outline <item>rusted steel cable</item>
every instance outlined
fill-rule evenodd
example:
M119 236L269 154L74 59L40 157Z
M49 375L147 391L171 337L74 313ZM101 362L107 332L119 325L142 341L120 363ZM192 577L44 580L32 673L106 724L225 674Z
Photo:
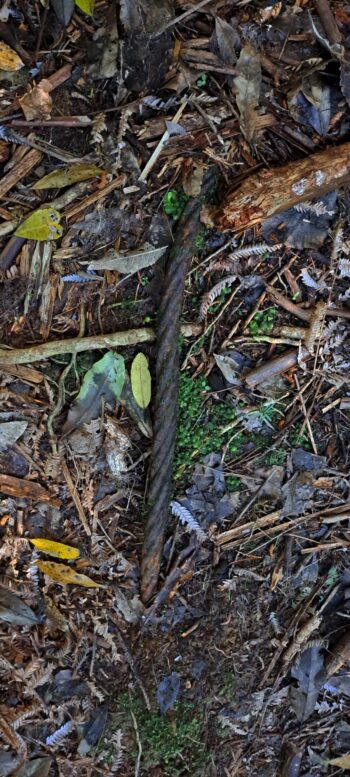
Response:
M154 433L150 471L148 498L148 517L146 525L141 570L141 591L143 601L148 601L154 592L159 574L171 495L173 466L176 437L178 408L179 330L185 280L195 248L195 243L200 227L200 210L205 196L211 187L215 186L218 178L217 170L208 171L199 196L189 201L178 224L175 240L167 262L162 300L159 313L159 322L157 335L156 392L154 414Z

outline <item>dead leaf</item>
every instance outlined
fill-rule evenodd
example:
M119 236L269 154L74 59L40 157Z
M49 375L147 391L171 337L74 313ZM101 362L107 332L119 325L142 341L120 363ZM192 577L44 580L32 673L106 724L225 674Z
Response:
M258 51L251 44L247 44L242 49L237 65L238 76L234 80L236 91L236 101L240 115L240 122L241 130L249 143L254 139L258 115L257 110L259 103L260 92L262 80L260 58Z
M240 43L239 35L232 25L219 17L216 17L215 22L215 33L218 51L219 51L219 55L223 62L231 66L235 65L237 59L235 49Z
M63 26L67 26L69 23L73 14L75 5L75 0L51 0L51 4L54 10L57 17Z
M52 104L52 99L49 94L52 89L52 84L47 79L43 79L32 89L22 97L19 97L18 100L27 121L30 121L38 119L47 120L51 118Z
M88 266L88 269L105 270L105 269L114 270L123 273L132 274L146 267L153 265L167 250L167 246L159 248L147 247L145 250L129 254L122 254L114 250L110 250L102 259L91 261Z
M21 59L18 55L12 48L2 41L0 41L0 70L9 71L11 72L16 71L25 66Z
M350 753L336 758L334 758L328 761L329 764L332 765L339 767L343 769L349 769L350 771Z
M186 195L192 197L197 197L200 193L202 186L205 169L204 165L195 163L188 172L183 182L183 189Z
M66 565L53 562L45 562L40 559L37 563L38 568L46 575L56 582L60 583L62 585L74 584L75 585L80 585L84 587L101 588L106 587L97 583L87 576L77 572L72 568Z
M5 588L0 587L0 620L13 624L31 626L38 623L38 619L33 610L20 599L17 595Z
M4 451L13 445L22 435L26 429L28 425L28 421L12 421L0 423L0 452Z
M36 538L34 539L30 539L31 544L39 550L51 556L62 559L72 560L77 558L80 556L80 552L77 548L47 539L43 538Z
M39 181L32 185L32 189L40 189L61 188L72 185L72 184L90 179L104 174L104 170L92 164L81 163L58 169L53 171L39 180Z
M324 659L320 651L320 647L316 645L312 645L303 652L300 658L291 670L292 677L298 680L299 688L291 688L291 702L296 715L299 721L304 721L311 716L315 707L320 689L324 681L325 676L323 668L324 664Z

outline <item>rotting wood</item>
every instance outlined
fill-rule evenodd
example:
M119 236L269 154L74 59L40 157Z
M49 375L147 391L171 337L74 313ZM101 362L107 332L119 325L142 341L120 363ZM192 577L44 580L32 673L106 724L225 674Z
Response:
M43 156L42 152L35 149L30 149L23 157L20 164L3 176L0 182L0 198L4 197L18 182L28 175L32 170L38 166L41 161Z
M7 365L14 365L32 363L55 356L65 354L72 353L76 354L84 351L108 348L123 347L138 344L144 342L152 342L156 337L156 333L153 329L144 327L132 329L114 333L92 336L81 338L77 337L30 346L26 348L9 350L0 345L0 368L6 368ZM197 335L202 331L202 326L198 324L183 324L180 329L181 333L184 337L189 337Z
M0 474L0 493L15 497L19 496L22 498L35 500L39 502L45 502L50 504L55 507L60 507L60 500L50 494L46 489L36 482L3 474Z
M253 388L259 384L296 366L300 360L305 361L311 357L311 355L304 346L299 349L290 350L283 354L269 361L264 363L258 367L253 369L244 375L244 379L249 388Z
M262 221L301 202L318 198L324 194L336 190L350 181L350 142L334 147L329 147L305 158L278 168L262 169L255 173L254 178L249 176L236 188L229 191L220 207L211 212L210 216L216 228L222 231L231 230L239 231L258 224Z

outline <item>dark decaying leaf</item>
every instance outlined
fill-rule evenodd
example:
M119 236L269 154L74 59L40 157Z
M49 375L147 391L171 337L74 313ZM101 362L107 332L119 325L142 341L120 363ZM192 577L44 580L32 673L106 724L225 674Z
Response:
M215 28L216 48L218 49L219 55L223 62L232 67L236 62L237 58L235 49L239 47L240 43L240 39L236 29L233 26L223 19L216 17L215 22Z
M289 479L282 489L284 503L283 508L283 515L288 516L294 516L303 515L306 511L312 507L314 491L313 482L313 476L308 472L304 472L302 473L296 473L293 477Z
M317 248L322 245L327 236L329 226L334 217L337 202L338 192L332 192L313 202L304 203L289 209L266 220L262 225L261 230L265 240L273 239L277 242L282 242L289 246L297 249L312 248Z
M6 751L0 752L0 777L11 777L9 776L15 774L18 767L22 761L22 755L13 750Z
M315 707L320 689L322 686L325 678L324 665L324 659L319 645L312 645L303 652L291 671L292 677L298 680L298 688L291 688L291 702L295 713L299 721L303 721L310 717Z
M36 758L27 762L25 766L20 771L18 774L18 777L48 777L50 770L52 762L52 758L48 756L45 756L40 758Z
M236 91L236 100L240 115L240 123L241 129L248 142L253 141L256 128L257 116L262 78L259 52L251 44L247 44L242 49L237 65L237 70L238 74L234 80Z
M104 731L106 725L108 713L108 709L106 705L103 705L94 711L84 728L84 735L79 745L78 751L80 755L85 755L90 749L94 745L99 741Z
M10 447L19 439L26 429L29 423L25 421L10 421L6 422L0 423L0 452L4 451Z
M330 87L325 80L318 73L314 73L302 80L301 88L290 97L289 102L289 107L291 114L296 121L304 125L312 127L320 136L325 136L327 133L332 113L331 108L331 92Z
M159 684L157 689L156 696L161 714L164 714L172 708L179 697L182 686L182 680L180 676L177 672L173 672L164 678Z
M106 15L106 25L98 28L95 32L91 55L92 63L89 68L89 74L95 79L111 78L116 74L118 67L119 39L115 6L112 2L108 7Z
M54 11L57 17L63 26L67 26L69 23L73 14L75 5L75 0L51 0L51 4Z
M63 433L65 436L81 425L90 421L100 415L103 396L109 402L115 402L121 395L125 379L125 366L123 357L111 351L109 351L102 359L98 360L85 375L80 391L73 405L69 411L67 420L63 428Z
M2 620L12 624L32 626L39 622L37 617L31 608L24 603L17 595L3 587L0 587L0 620Z

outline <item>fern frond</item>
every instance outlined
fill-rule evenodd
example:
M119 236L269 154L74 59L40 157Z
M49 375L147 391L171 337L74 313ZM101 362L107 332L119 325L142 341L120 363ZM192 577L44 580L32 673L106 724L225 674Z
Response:
M97 145L102 144L103 140L103 132L107 131L107 126L105 120L105 113L100 113L96 116L95 116L92 123L90 145Z
M105 698L105 696L103 693L96 685L93 681L88 681L88 685L92 694L97 698L100 703L104 702Z
M325 204L321 202L317 202L305 201L306 202L296 204L292 207L298 212L301 213L313 213L318 216L325 215L333 215L335 211L328 211L328 210Z
M110 738L110 743L113 744L114 751L113 756L113 760L110 766L110 773L115 774L119 771L122 765L123 761L123 752L122 743L123 733L121 729L116 730Z
M324 283L320 283L317 281L311 276L306 268L302 269L301 274L302 282L309 288L311 288L317 290L324 288Z
M338 268L340 275L340 277L350 277L350 261L344 258L339 259Z
M13 730L19 729L27 719L33 715L40 709L41 705L38 703L33 703L31 706L16 716L12 723Z
M272 245L265 243L259 243L254 245L239 248L229 254L229 259L232 261L236 259L244 258L248 257L252 255L260 255L277 251L284 247L282 243Z
M207 535L200 525L187 508L177 501L172 501L170 504L172 514L178 518L182 524L186 526L190 531L194 531L197 535L200 541L203 542L208 539Z
M113 661L118 662L121 660L121 656L117 648L112 636L108 630L108 622L102 623L95 617L93 615L94 628L96 633L100 635L106 642L108 646L111 651Z
M55 746L60 745L65 738L71 731L74 725L73 721L69 720L64 724L57 729L54 733L46 738L45 743L47 746L51 747Z
M200 307L199 317L199 321L202 321L206 316L209 308L224 289L228 288L236 281L237 275L231 275L221 280L208 292L203 296Z

